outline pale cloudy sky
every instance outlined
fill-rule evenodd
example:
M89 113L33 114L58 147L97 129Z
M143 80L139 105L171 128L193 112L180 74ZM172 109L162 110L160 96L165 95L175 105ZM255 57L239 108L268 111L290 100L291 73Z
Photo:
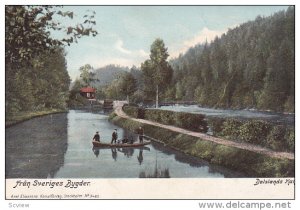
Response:
M133 65L139 66L145 60L149 58L150 46L156 38L160 38L164 40L171 58L183 53L190 47L202 42L214 40L215 36L220 35L228 30L228 28L233 28L246 21L253 20L259 15L264 16L268 16L278 11L286 9L286 6L65 6L64 10L74 11L77 16L72 21L76 21L85 14L87 10L92 10L96 12L96 18L97 24L95 28L99 33L97 37L80 38L79 43L66 48L67 54L67 63L69 73L73 81L79 74L79 67L85 64L91 64L95 69L109 64L113 64L130 67Z

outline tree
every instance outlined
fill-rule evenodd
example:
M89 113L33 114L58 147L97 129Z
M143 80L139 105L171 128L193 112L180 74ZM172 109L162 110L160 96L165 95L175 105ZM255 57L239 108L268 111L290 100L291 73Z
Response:
M53 6L5 6L5 64L6 106L6 112L10 114L20 111L33 111L46 108L65 108L70 80L66 67L65 55L63 47L77 41L83 36L96 36L98 32L92 28L96 23L94 20L95 13L84 15L83 22L73 25L63 25L63 21L59 22L57 17L73 19L74 13L69 11L63 12L61 7ZM59 31L64 34L63 38L59 39L51 37L51 31Z
M267 71L265 79L265 84L263 92L260 98L259 104L260 108L265 109L271 109L277 111L284 111L284 104L288 97L290 92L290 81L295 78L290 78L291 73L289 73L294 71L293 59L292 53L288 47L286 41L283 41L279 49L273 52L270 56L267 63Z
M121 76L120 81L120 90L122 94L126 95L127 101L129 104L129 96L132 96L137 89L137 84L136 80L131 73L126 72Z
M86 103L86 99L80 95L80 90L83 86L82 82L78 79L77 78L74 82L72 87L70 91L69 92L69 98L67 102L68 103L68 107L81 106L85 104ZM98 91L97 92L98 94Z
M110 99L114 99L118 100L122 99L122 95L120 91L120 80L118 79L114 79L105 89L105 95Z
M84 83L85 86L90 86L91 82L98 81L100 80L95 78L95 73L93 72L93 68L90 64L86 64L86 65L80 67L79 70L81 73L80 72L80 77Z
M142 70L145 74L146 80L148 80L147 83L150 81L153 83L156 88L156 107L158 107L158 103L159 89L163 92L170 83L172 79L173 71L171 67L167 61L167 59L169 55L162 39L156 39L152 44L150 50L150 60L145 61L142 65Z
M142 90L140 89L142 89L144 84L143 83L143 76L142 71L135 66L133 65L130 70L130 72L135 79L136 80L137 88L138 89Z
M55 108L62 109L66 107L65 103L68 97L70 80L66 67L65 54L63 48L57 48L50 51L45 51L33 60L32 62L43 60L43 66L30 66L26 68L24 67L19 70L8 79L6 77L6 112L12 114L19 111L32 111Z
M146 99L149 99L155 97L155 85L153 81L154 68L152 67L152 63L149 59L145 61L141 65L141 69L143 74L142 76L144 85L143 90L144 94Z
M54 18L59 16L73 19L74 13L69 11L63 13L61 10L57 10L58 6L5 6L5 56L6 64L10 64L14 68L26 65L31 65L30 60L38 55L46 49L51 49L55 46L62 46L69 45L83 36L88 36L90 35L95 36L99 33L91 27L96 24L94 19L95 11L90 15L85 15L84 23L79 23L74 26L65 26ZM50 30L58 31L62 31L65 33L65 37L61 39L52 38L50 35Z
M32 93L34 97L36 102L35 106L43 108L62 108L62 109L66 107L66 102L68 98L69 91L70 79L67 69L65 55L65 51L61 47L57 47L49 52L45 52L39 56L38 60L43 60L44 65L39 67L35 65L32 69L30 77L33 84L34 84L34 88ZM39 75L38 77L35 77L34 74Z

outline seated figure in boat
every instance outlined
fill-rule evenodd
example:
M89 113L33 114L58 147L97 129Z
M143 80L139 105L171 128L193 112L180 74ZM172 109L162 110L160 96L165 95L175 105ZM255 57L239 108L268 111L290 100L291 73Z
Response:
M97 131L93 138L93 142L94 141L100 142L100 136L98 131Z
M121 139L117 140L117 144L123 144L128 143L128 139L124 138L125 139Z
M128 143L129 141L127 137L126 136L123 140L122 138L122 144Z
M118 143L127 144L133 144L133 141L134 143L132 136L130 140L129 139L126 135L123 139L118 141Z
M131 137L130 141L129 139L129 144L133 144L134 142L134 140L132 136Z

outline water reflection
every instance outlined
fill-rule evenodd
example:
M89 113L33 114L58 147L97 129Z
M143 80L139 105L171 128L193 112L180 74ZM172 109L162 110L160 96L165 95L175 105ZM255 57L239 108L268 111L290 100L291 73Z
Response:
M139 165L141 165L143 161L143 151L150 151L150 148L145 146L141 146L143 147L132 147L114 148L107 148L93 147L92 150L97 159L98 158L100 154L100 150L111 150L112 159L115 161L117 161L117 153L121 153L124 154L125 157L130 158L133 156L135 150L139 150L139 154L138 154L137 158Z
M120 137L137 140L137 135L127 131L112 124L107 120L108 116L100 113L95 113L71 110L68 114L61 114L33 119L6 129L6 177L9 178L115 178L160 177L176 177L180 178L197 177L239 177L232 173L226 172L226 169L221 169L205 162L200 159L194 159L184 154L158 144L153 143L144 147L132 148L97 148L92 145L91 139L96 131L100 131L101 141L109 144L111 140L111 131L117 128Z
M162 169L158 167L157 161L157 157L156 156L155 168L153 172L149 172L143 171L139 173L139 178L171 178L169 170L169 168L164 168Z
M6 178L45 178L49 177L51 178L55 177L57 172L65 162L64 157L68 147L67 136L67 113L62 114L55 114L37 118L21 123L7 129L5 134L6 148L6 163L5 174Z
M117 159L117 152L116 148L111 148L112 156L112 157L114 160L115 162Z
M95 147L94 146L92 150L96 157L98 158L99 154L100 154L100 150L97 148Z
M169 168L168 170L168 168L164 169L160 170L162 169L157 169L157 167L153 173L146 173L145 171L141 172L140 171L139 178L170 178Z
M196 157L190 156L187 155L181 152L168 147L166 147L158 143L152 142L152 145L156 150L161 151L165 154L170 155L174 155L174 157L176 161L190 165L192 167L198 167L196 168L204 167L208 167L208 172L212 174L218 174L221 172L224 176L225 177L245 177L244 173L237 172L224 168L225 167L210 164L206 161Z
M119 153L120 152L124 154L124 156L126 156L128 158L132 156L133 156L134 150L134 148L131 148L128 147L124 148L119 148L117 149Z
M141 165L143 161L143 151L141 148L139 151L139 155L137 157L139 164Z

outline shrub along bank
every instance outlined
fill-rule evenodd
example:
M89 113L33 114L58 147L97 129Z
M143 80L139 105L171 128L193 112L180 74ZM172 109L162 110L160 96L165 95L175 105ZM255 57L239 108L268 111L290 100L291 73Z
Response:
M129 106L124 106L123 109L126 114L134 118L144 119L149 120L168 125L170 125L194 131L206 133L208 129L208 125L206 120L205 119L205 115L200 114L196 114L181 112L176 112L164 110L152 109L145 109L137 107Z
M130 106L124 106L123 109L125 113L134 118L145 119L168 125L171 125L193 131L206 133L208 129L208 125L213 131L213 135L240 142L244 142L267 147L276 151L283 151L294 152L295 146L295 128L276 124L261 120L245 120L217 118L209 118L205 119L205 115L163 110L151 109L146 109Z
M212 129L215 136L223 137L228 139L237 141L250 143L270 148L277 151L285 151L294 152L295 148L295 128L283 125L276 125L276 124L261 120L250 120L242 121L235 119L230 119L212 118L208 120L208 124Z
M233 170L243 172L248 177L294 177L294 160L275 158L249 151L241 149L218 144L198 138L179 133L151 125L140 123L129 119L125 119L117 116L113 113L110 117L110 120L115 124L121 127L134 131L140 126L143 126L145 134L152 137L160 140L169 146L186 154L201 158L213 164L224 166Z

